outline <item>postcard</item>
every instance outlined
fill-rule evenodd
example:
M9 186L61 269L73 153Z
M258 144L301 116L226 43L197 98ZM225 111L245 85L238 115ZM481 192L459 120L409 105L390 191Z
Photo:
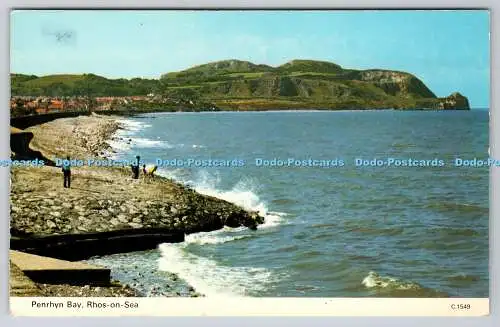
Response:
M500 164L489 152L490 47L488 10L98 10L15 10L11 12L10 158L1 159L3 169L10 169L10 313L19 316L106 316L121 315L184 316L286 315L297 316L480 316L489 314L489 171Z

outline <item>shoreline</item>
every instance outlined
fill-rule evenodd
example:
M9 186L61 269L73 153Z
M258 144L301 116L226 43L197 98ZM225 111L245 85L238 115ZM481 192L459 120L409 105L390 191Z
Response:
M100 254L103 249L105 254L120 253L141 250L155 249L160 243L169 242L169 238L158 238L158 233L188 234L218 230L225 226L232 227L245 226L253 230L265 220L255 212L249 212L229 202L201 194L167 178L155 176L154 180L146 180L142 176L137 180L130 178L130 168L102 167L72 167L72 184L70 189L63 188L62 174L59 167L44 166L40 167L11 167L11 234L14 238L10 248L30 253L54 257L64 257L53 244L57 243L69 253L79 239L86 238L78 250L85 251L78 259L86 259ZM28 148L41 154L44 158L90 156L104 158L111 147L107 142L121 127L117 117L94 115L60 119L31 127L23 131L34 134ZM104 235L103 239L119 240L122 247L127 245L126 252L116 248L117 243L103 242L97 244L95 235ZM144 247L144 231L152 231L155 237ZM131 233L140 233L133 243L124 236ZM33 244L33 239L39 240L54 238L54 242ZM18 245L24 241L30 243L31 247ZM106 233L115 233L115 237L109 238ZM99 246L87 246L95 243Z
M339 109L317 108L286 108L278 106L274 108L235 109L222 109L214 111L206 110L177 110L173 111L169 110L105 110L91 112L104 117L114 117L118 118L137 117L146 114L151 114L164 113L168 114L205 113L262 113L266 112L279 113L302 112L372 112L381 111L416 112L414 111L423 112L464 112L489 110L489 108L455 109L431 109L417 108L407 109L385 108L367 108L363 109L357 108L343 108ZM73 117L87 116L92 115L87 111L80 110L78 111L58 112L19 116L11 116L11 126L17 128L24 130L30 127L46 123L57 119Z

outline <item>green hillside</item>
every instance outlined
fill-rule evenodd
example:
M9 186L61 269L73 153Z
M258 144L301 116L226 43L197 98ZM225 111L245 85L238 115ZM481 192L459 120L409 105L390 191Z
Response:
M108 79L104 77L92 74L86 74L78 75L70 74L52 75L39 77L16 74L11 74L11 92L12 96L51 96L55 97L66 96L81 96L89 94L93 96L124 96L148 94L157 88L159 84L158 80L134 78L130 80L124 79Z
M307 60L293 60L278 67L277 70L282 73L305 72L315 73L330 74L338 74L343 72L343 69L338 65L330 62Z
M248 110L301 108L332 109L370 109L374 108L421 109L469 109L468 99L457 93L445 98L438 98L418 77L406 72L374 69L368 70L359 70L345 69L338 65L330 62L307 60L294 60L277 67L255 64L247 61L235 60L224 60L196 66L179 72L166 73L158 79L109 79L92 74L76 75L55 75L39 77L15 74L11 74L12 88L12 95L33 95L66 96L91 94L95 96L121 96L155 94L170 98L177 98L208 101L226 110Z

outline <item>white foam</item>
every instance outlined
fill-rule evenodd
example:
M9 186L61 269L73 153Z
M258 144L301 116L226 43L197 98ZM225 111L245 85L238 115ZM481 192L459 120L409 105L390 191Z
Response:
M249 211L256 211L265 219L264 223L258 226L258 229L263 229L275 227L284 223L283 218L288 214L281 212L273 211L269 211L265 202L260 199L255 190L257 188L253 182L249 179L238 182L231 190L221 190L217 188L221 181L220 175L216 172L211 174L204 170L200 171L197 177L193 180L186 179L182 177L183 169L159 169L158 174L178 181L193 188L198 192L202 194L222 199L235 204Z
M402 290L407 290L411 289L420 288L419 284L408 282L406 282L393 277L381 276L375 272L370 271L368 275L363 279L362 283L365 287L370 288L392 288Z
M111 147L111 148L117 152L126 152L130 150L134 146L141 148L167 148L169 149L174 147L167 142L158 140L153 140L146 138L136 138L121 134L117 133L112 139L106 141Z
M132 142L132 144L142 148L172 148L174 147L167 142L159 140L153 140L146 138L132 138L131 144Z
M116 121L121 124L122 128L129 133L133 133L137 132L142 131L146 128L153 126L151 125L143 122L131 120L124 119L120 119Z
M283 217L287 214L280 212L269 211L266 204L259 197L255 192L256 186L250 179L243 180L239 182L230 190L219 190L218 186L220 183L220 176L217 174L210 174L204 170L199 173L198 178L194 181L189 181L188 184L193 186L196 191L202 194L219 198L235 204L249 211L255 211L265 218L264 224L260 225L259 228L267 228L277 226L283 222Z
M161 244L159 247L162 256L158 261L159 269L177 274L196 289L196 291L201 293L208 297L239 297L248 296L252 292L265 291L270 283L274 280L273 275L270 271L264 268L248 267L231 267L219 265L213 260L192 254L184 250L185 244Z
M119 152L124 152L130 150L131 146L131 145L123 141L114 139L116 140L108 140L106 141L107 143L114 151Z
M117 122L121 125L121 129L116 130L110 139L106 141L109 146L116 152L126 152L130 150L132 146L131 140L132 136L146 128L151 127L151 125L141 122L131 120L123 119L118 119ZM112 158L116 158L116 155L109 154L105 157Z
M196 244L201 245L212 244L210 245L216 244L220 244L232 241L247 238L252 236L250 234L242 235L224 235L231 231L229 231L226 229L210 232L203 232L186 235L184 242L188 244ZM238 231L242 231L242 228L238 228Z

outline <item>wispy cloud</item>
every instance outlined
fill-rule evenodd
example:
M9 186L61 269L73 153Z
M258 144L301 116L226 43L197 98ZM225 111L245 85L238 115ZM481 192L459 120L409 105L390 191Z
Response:
M56 28L45 25L41 30L42 35L51 42L60 45L76 45L77 37L77 33L73 29L61 27Z

